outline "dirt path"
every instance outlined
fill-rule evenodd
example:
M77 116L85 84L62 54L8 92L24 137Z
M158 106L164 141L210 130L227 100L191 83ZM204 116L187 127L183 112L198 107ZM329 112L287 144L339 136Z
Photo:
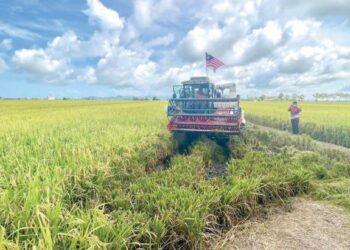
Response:
M251 221L228 232L222 241L213 248L215 249L309 249L313 249L318 250L327 249L331 250L336 249L350 249L350 216L347 212L337 207L330 205L301 198L295 198L291 203L291 208L289 212L285 209L272 212L267 219L263 219Z

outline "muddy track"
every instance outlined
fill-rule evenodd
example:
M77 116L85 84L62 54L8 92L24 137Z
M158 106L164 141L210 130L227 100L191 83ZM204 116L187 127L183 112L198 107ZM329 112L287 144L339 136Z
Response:
M227 145L225 144L217 144L221 149L223 153L224 159L225 160L220 162L211 160L207 169L207 178L209 179L215 177L225 177L227 174L227 164L228 162L231 158L232 157ZM200 142L200 139L197 139L190 142L185 148L177 149L174 150L173 154L168 155L167 154L165 158L160 159L158 163L155 168L156 171L164 171L170 168L171 166L171 161L174 157L181 156L187 156L191 154L191 148L195 146L197 144L196 143Z

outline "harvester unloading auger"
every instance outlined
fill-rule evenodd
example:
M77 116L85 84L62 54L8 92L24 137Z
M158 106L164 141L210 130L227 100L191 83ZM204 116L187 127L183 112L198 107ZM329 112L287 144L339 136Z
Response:
M173 85L173 95L168 104L167 109L167 114L169 118L168 129L173 133L174 137L177 141L182 141L191 136L205 135L209 137L223 138L227 138L231 135L238 135L243 133L245 129L245 123L244 114L240 106L240 96L236 94L236 84L215 85L208 77L192 77L190 80L182 82L182 85Z

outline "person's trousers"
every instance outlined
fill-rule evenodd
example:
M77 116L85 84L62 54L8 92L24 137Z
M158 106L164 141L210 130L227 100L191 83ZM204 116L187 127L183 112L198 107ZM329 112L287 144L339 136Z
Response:
M291 119L292 129L293 134L298 134L299 132L299 118L293 118L295 119Z

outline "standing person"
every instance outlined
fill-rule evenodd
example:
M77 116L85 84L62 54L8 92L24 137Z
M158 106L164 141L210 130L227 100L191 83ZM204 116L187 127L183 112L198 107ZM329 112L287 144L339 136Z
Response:
M291 114L291 120L292 130L293 134L298 134L299 132L299 122L301 109L297 106L297 101L293 101L292 105L288 108L288 110Z

